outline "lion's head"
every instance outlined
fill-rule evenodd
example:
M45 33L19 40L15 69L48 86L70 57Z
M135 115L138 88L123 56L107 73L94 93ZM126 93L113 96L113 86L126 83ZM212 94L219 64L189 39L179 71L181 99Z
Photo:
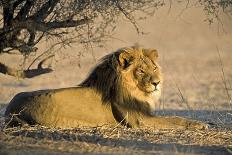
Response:
M92 87L96 89L102 95L102 99L103 103L107 103L120 105L125 107L129 109L135 109L142 112L149 113L154 109L155 101L159 98L161 91L161 85L162 81L160 68L157 62L158 54L155 49L147 49L136 47L131 47L129 48L123 48L113 53L106 56L102 59L101 63L96 66L91 73L87 79L81 83L81 86Z

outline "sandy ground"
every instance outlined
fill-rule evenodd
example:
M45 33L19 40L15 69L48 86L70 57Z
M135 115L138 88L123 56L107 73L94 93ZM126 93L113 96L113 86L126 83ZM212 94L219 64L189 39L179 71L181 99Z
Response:
M199 8L189 9L183 14L179 14L181 10L177 8L173 8L170 14L167 14L167 9L161 9L155 16L140 23L142 29L149 33L144 36L138 35L130 24L121 21L115 35L120 40L112 40L108 42L106 48L98 49L93 49L94 56L98 59L105 54L115 50L120 47L129 46L137 42L146 47L153 47L158 49L160 55L159 61L164 73L164 86L161 100L157 105L156 115L176 115L200 120L214 124L210 130L201 131L177 130L132 129L116 128L107 128L101 127L80 129L64 130L57 130L40 127L31 127L8 129L4 129L3 118L0 116L0 154L231 154L232 152L232 84L232 56L231 52L232 46L231 42L232 38L232 22L223 18L224 26L216 23L210 26L203 22L205 17ZM6 105L15 94L22 91L28 91L42 89L67 87L77 85L88 73L91 67L96 64L90 52L86 54L80 59L74 55L78 46L74 45L72 48L63 50L72 56L64 57L60 55L56 56L56 60L64 60L59 63L55 61L51 62L55 71L49 74L36 77L32 79L18 79L0 74L0 101L1 109ZM9 63L13 66L22 60L17 56L10 57L3 55L0 58L1 62ZM40 50L44 49L45 45L41 43ZM78 66L80 61L81 67Z

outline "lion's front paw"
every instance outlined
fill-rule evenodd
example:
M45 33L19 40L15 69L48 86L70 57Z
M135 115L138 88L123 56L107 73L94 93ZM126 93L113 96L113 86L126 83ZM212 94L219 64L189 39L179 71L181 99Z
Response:
M210 125L209 127L209 124L203 122L197 121L192 121L188 123L187 129L197 129L204 130L205 128L205 130L209 129Z

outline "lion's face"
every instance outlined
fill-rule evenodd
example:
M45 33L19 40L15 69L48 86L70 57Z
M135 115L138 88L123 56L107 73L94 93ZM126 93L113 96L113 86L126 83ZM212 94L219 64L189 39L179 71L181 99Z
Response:
M119 65L121 69L122 84L124 88L126 88L128 92L130 92L132 96L144 101L144 100L150 102L148 103L153 103L154 101L154 97L156 98L160 96L161 90L161 83L162 83L160 67L157 63L158 54L156 50L152 49L141 49L127 48L122 51L119 56Z
M159 67L157 63L153 63L149 58L145 57L144 56L134 68L133 71L133 77L135 84L136 82L139 89L147 94L150 94L155 93L161 89L160 86L161 79L160 76L160 71Z

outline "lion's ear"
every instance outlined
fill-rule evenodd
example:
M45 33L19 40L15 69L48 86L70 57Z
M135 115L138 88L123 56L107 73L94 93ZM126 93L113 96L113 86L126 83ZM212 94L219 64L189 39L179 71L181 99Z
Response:
M143 53L145 57L146 56L152 60L153 61L157 60L158 56L158 53L156 49L143 49Z
M123 51L123 52L119 54L119 65L124 69L128 67L133 63L134 57L132 53L127 51Z

